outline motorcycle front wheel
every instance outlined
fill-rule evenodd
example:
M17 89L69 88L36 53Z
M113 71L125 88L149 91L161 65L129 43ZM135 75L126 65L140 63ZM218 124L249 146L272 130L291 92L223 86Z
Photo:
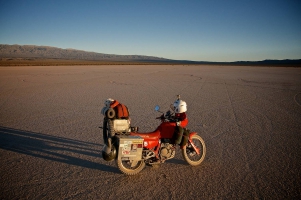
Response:
M195 146L195 147L199 149L200 154L197 154L197 153L194 149L189 141L188 142L186 146L182 149L182 154L184 158L184 159L189 165L196 166L202 163L205 157L206 152L206 148L204 140L198 135L193 135L192 137L192 141Z
M144 169L145 165L145 164L144 160L137 161L129 160L116 160L117 165L121 172L127 175L133 175L137 174Z

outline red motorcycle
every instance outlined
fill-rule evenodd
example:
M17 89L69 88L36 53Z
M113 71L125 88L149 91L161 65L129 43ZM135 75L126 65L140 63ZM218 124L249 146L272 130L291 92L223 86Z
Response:
M121 172L127 175L134 175L143 170L146 164L151 165L159 164L175 157L177 144L175 144L175 138L176 122L172 112L168 111L164 113L160 111L160 107L156 105L155 110L162 113L162 116L155 118L162 121L155 131L148 133L144 133L138 132L138 127L131 127L127 107L121 104L117 100L108 99L105 103L106 106L102 109L102 114L104 115L103 128L103 139L105 144L102 151L103 158L107 161L116 160L117 165ZM185 161L192 166L196 166L202 163L205 157L206 149L204 140L195 132L191 132L185 128L181 139L180 148Z

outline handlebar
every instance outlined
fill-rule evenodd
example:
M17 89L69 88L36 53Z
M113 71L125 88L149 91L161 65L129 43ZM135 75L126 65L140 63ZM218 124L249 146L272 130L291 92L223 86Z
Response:
M162 121L169 122L176 122L176 121L172 115L174 113L169 112L171 111L169 109L165 114L163 113L160 117L156 117L156 119L161 119Z

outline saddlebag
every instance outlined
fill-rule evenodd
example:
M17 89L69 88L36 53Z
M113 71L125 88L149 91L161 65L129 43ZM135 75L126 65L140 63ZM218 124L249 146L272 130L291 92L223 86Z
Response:
M176 126L175 128L175 132L173 136L173 137L175 144L179 144L181 143L184 131L184 128L180 127L181 126Z
M142 159L143 142L143 138L139 136L127 136L121 135L116 137L118 137L119 148L118 149L118 160L136 160L138 161Z

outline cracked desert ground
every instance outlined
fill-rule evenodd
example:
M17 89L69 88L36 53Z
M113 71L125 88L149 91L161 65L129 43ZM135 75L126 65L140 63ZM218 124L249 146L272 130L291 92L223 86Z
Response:
M53 66L27 67L0 67L0 174L0 199L179 199L301 199L301 68L233 66L177 65L104 65L102 66ZM161 115L153 110L156 104L166 112L178 93L188 104L189 129L197 132L205 141L207 149L206 158L200 166L194 167L187 165L178 150L175 158L157 167L148 166L136 176L126 176L119 171L114 161L108 163L102 159L101 154L103 143L101 129L97 128L102 125L102 116L100 112L106 98L114 98L129 107L133 126L138 126L141 131L153 131L160 123L155 118Z

